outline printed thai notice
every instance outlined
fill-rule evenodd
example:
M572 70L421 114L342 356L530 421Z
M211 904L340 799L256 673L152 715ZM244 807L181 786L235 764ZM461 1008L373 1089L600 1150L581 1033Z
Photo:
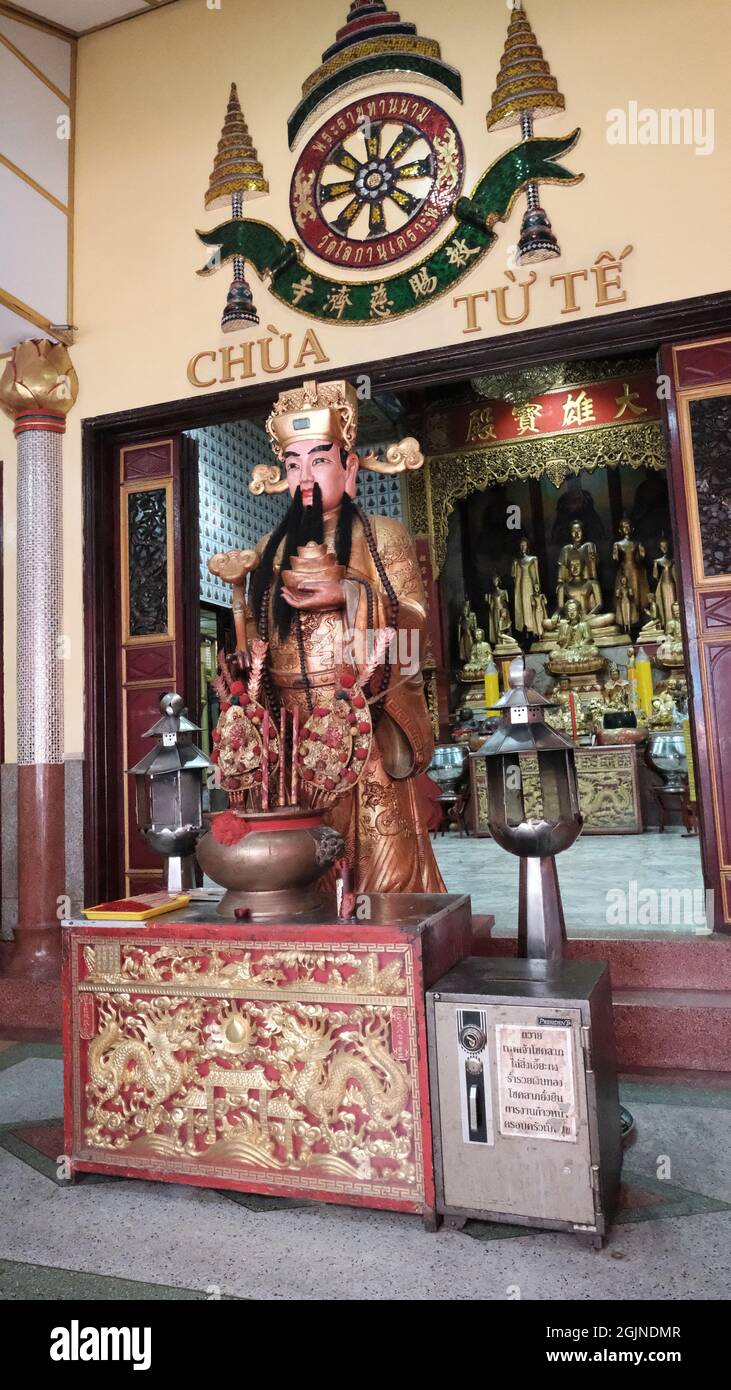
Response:
M496 1024L496 1044L498 1071L500 1135L508 1137L520 1137L577 1142L574 1068L571 1027L527 1027L509 1024Z

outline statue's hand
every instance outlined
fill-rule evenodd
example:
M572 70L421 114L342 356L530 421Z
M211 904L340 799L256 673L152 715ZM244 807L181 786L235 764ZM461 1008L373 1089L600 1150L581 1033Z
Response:
M330 580L323 582L302 580L295 590L282 586L282 596L289 605L298 610L311 611L344 608L346 600L344 582L340 580Z

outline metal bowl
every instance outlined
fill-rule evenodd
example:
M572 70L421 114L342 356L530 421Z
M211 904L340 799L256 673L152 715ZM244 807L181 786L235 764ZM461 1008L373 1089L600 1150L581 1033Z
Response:
M646 758L648 765L661 775L669 791L684 791L687 785L687 760L685 738L681 729L655 730L650 734L646 751Z
M440 787L443 794L454 793L463 771L465 761L468 755L468 750L464 745L456 744L437 745L428 771L429 775Z
M219 915L232 917L237 909L246 909L253 919L296 916L313 910L319 904L318 881L346 851L340 834L324 822L324 811L287 808L273 812L253 814L245 817L248 832L236 844L221 844L211 830L198 842L196 853L200 866L211 879L228 890L217 909ZM210 817L212 826L218 817L214 814Z

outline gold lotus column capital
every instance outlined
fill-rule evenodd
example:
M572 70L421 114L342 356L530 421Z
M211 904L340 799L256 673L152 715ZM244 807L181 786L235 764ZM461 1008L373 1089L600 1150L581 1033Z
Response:
M63 433L65 429L65 418L77 400L79 385L78 378L66 346L46 339L31 339L21 343L12 350L0 380L0 409L14 420L16 434L32 429Z

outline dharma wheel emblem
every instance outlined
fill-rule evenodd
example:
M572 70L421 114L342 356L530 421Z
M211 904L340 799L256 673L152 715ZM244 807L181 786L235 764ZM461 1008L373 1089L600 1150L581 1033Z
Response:
M389 264L415 251L443 225L460 193L464 172L464 154L459 134L445 111L427 99L399 93L380 95L355 101L328 119L308 141L295 168L290 193L291 213L296 227L307 247L328 263L358 268Z

